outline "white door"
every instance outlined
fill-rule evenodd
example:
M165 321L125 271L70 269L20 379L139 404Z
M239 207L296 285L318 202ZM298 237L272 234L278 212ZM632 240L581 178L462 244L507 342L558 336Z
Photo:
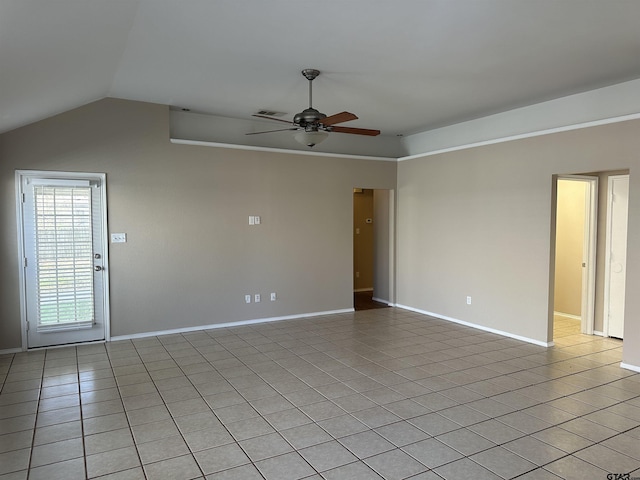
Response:
M627 233L628 209L629 175L609 176L608 209L606 248L605 292L604 335L623 339L626 269Z
M105 176L101 174L53 174L49 172L18 172L21 207L20 213L22 240L23 317L25 322L27 348L106 340L108 321L108 282L106 276L106 246Z

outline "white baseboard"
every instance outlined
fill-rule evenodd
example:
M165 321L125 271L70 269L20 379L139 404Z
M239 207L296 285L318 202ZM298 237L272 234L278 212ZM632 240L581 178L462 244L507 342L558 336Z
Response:
M399 304L396 304L396 307L430 316L455 323L460 324L481 330L507 337L544 347L550 347L555 344L552 342L544 342L499 330L484 326L461 320L446 316Z
M394 306L394 304L393 304L387 300L376 297L372 297L372 300L377 302L385 304L389 306Z
M621 362L620 367L626 369L636 372L640 373L640 366L637 366Z
M344 309L328 311L306 313L286 316L262 318L256 319L205 325L158 331L138 333L137 334L112 336L110 341L117 341L141 338L171 334L186 333L197 331L222 328L234 327L279 321L336 314L345 313L351 313L355 311L352 307L348 309Z
M0 355L13 354L22 352L22 349L20 348L14 348L10 349L0 350Z
M581 316L578 316L571 314L560 312L554 311L554 316L557 316L565 318L571 320L582 321Z
M593 334L593 335L600 336L604 336L604 333L601 331L595 331L594 329Z

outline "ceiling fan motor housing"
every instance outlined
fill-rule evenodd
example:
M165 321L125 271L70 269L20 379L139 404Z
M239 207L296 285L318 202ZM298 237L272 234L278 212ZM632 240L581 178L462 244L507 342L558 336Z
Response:
M310 125L318 127L316 126L322 119L326 118L326 115L313 108L308 108L294 116L293 123L301 127L305 128Z

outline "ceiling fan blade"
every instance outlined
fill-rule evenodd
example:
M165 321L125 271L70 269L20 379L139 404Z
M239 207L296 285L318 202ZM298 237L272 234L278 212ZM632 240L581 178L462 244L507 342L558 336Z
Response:
M251 115L254 117L255 117L267 119L284 123L291 124L293 123L290 121L284 120L263 115L255 114Z
M244 135L254 135L266 133L270 133L284 131L294 131L299 129L296 127L292 127L290 128L279 129L267 131L253 132L247 133Z
M340 113L329 116L320 120L323 125L328 126L353 120L358 119L356 115L352 113L344 111Z
M347 127L342 127L336 126L338 127L332 127L331 130L333 132L353 134L362 135L372 136L376 136L380 134L380 130L367 129Z

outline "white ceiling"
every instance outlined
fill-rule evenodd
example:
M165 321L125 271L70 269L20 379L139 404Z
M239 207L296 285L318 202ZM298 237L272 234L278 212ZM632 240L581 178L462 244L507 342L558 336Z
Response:
M328 115L347 109L360 117L344 126L381 129L384 135L410 134L640 77L640 0L625 0L267 0L0 0L0 133L104 97L113 97L159 103L217 116L247 119L260 108L286 112L288 117L307 107L307 82L300 74L301 68L317 68L323 72L314 83L314 106ZM265 121L265 129L280 126Z

